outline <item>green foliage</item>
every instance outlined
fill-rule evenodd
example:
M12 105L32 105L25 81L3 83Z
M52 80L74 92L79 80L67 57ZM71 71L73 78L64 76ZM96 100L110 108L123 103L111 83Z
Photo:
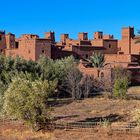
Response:
M37 62L31 61L32 60L27 61L19 57L14 58L10 57L6 57L2 55L0 55L0 87L1 85L0 92L0 113L4 112L7 117L20 120L23 120L34 128L40 128L44 126L49 121L50 113L50 109L47 105L47 100L49 96L53 93L56 87L59 89L64 84L67 77L67 75L71 69L77 65L73 57L69 57L59 60L53 60L46 57L42 56L40 58Z
M63 59L57 60L53 60L44 56L41 56L39 60L38 59L37 64L40 69L40 74L42 79L53 80L59 80L57 81L62 82L64 81L68 71L73 67L76 65L74 58L71 56Z
M129 85L131 82L131 74L128 70L123 68L124 67L118 66L120 67L116 67L113 69L112 78L113 95L118 98L125 99L126 97L127 90Z
M70 70L71 69L77 65L75 61L74 57L71 56L69 57L58 60L55 61L54 66L54 72L56 77L58 77L58 79L62 82L64 82L65 79L67 74Z
M100 68L104 66L105 61L104 54L100 53L93 53L93 54L90 59L92 63L93 67Z
M3 115L2 113L3 109L2 111L3 108L4 98L4 92L6 91L7 87L6 85L1 82L3 81L0 81L0 116Z
M47 107L47 100L49 96L49 95L53 93L56 87L56 83L55 81L51 81L49 82L45 80L46 81L38 80L32 81L28 79L24 78L18 78L18 77L13 79L6 92L5 93L4 100L4 104L3 109L5 113L8 117L20 120L23 120L28 124L32 126L32 128L36 129L40 129L41 128L48 123L50 115L49 112L49 107Z
M131 74L128 70L123 68L124 67L119 66L117 68L116 66L113 70L112 79L114 83L115 81L115 80L120 78L125 77L128 79L129 85L131 82L130 83L131 79L130 81L131 78Z
M101 126L106 128L110 126L110 124L111 124L109 120L105 118L102 119L104 120L100 120L100 124L99 122L100 126Z
M122 99L125 99L126 97L126 95L128 87L128 78L127 77L124 77L116 79L115 83L113 87L113 93L114 97Z
M48 79L46 80L50 80L54 79L53 74L53 60L44 56L41 56L39 60L37 62L37 67L39 67L39 72L40 76L42 79L43 80Z
M10 83L13 76L18 74L22 72L23 73L29 73L33 75L31 76L38 77L38 76L43 80L57 80L63 82L65 78L67 74L67 73L70 69L71 68L75 65L76 65L74 58L71 56L63 59L57 60L53 60L44 56L41 56L39 60L37 62L31 61L32 60L27 61L19 57L14 58L10 57L6 57L2 55L0 55L0 80L4 81L3 82L3 83L8 84Z
M22 72L25 73L25 72L32 73L32 75L36 76L38 71L38 69L36 65L37 65L36 62L30 61L32 60L28 61L27 61L19 57L14 58L10 57L6 57L2 55L0 55L0 79L3 83L8 84L11 82L11 78L18 73Z

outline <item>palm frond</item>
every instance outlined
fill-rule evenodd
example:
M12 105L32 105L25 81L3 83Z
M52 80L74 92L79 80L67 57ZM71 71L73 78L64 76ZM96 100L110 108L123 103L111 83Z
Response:
M104 54L100 53L93 53L92 57L91 55L91 60L93 67L98 67L99 68L104 66L105 58L104 59Z

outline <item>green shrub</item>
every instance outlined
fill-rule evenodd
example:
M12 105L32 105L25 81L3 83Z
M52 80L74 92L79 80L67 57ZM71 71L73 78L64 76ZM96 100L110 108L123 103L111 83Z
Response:
M122 99L125 99L126 97L126 95L128 87L128 78L127 77L124 77L120 78L116 79L116 80L113 87L113 93L114 97Z
M23 120L24 121L34 129L39 129L44 127L49 122L50 114L50 109L51 108L47 107L47 100L50 94L52 94L54 91L56 86L56 82L55 81L51 82L38 80L32 81L25 78L15 78L11 83L8 88L4 95L4 104L3 109L5 113L5 115L13 119Z
M0 81L0 118L2 114L3 116L3 110L4 96L4 92L6 91L7 87L6 85L1 82L3 81Z
M128 79L129 85L131 84L131 72L124 68L120 66L116 66L118 67L113 68L112 75L112 79L113 85L117 79L125 77Z

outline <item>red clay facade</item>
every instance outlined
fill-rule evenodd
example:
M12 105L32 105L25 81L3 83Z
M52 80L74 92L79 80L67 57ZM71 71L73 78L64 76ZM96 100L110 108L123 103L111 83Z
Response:
M84 68L86 67L80 65L80 70L86 74L93 74L95 78L96 77L102 77L108 75L113 67L118 66L118 65L123 67L126 68L131 71L133 75L133 79L139 83L140 83L139 77L140 69L140 43L136 43L136 42L139 37L134 34L134 27L126 27L122 28L122 36L121 40L114 39L114 35L106 35L102 33L104 32L99 31L95 32L93 38L91 39L88 38L88 33L84 32L80 32L78 35L78 39L73 39L69 38L69 34L61 34L60 38L60 42L56 42L55 39L55 33L50 31L45 33L45 37L41 39L38 35L32 34L25 34L20 37L21 38L16 38L14 34L11 33L5 34L5 31L0 31L0 54L3 54L7 56L11 56L14 57L19 56L27 60L31 60L35 61L39 59L40 55L45 55L45 56L53 59L57 59L71 55L83 60L89 59L91 55L95 52L100 52L104 54L105 56L105 64L106 64L104 68L99 70L98 69L90 68Z
M7 56L14 56L12 57L18 56L22 57L27 60L34 60L34 61L38 60L38 59L40 55L44 55L47 57L55 59L63 57L70 55L73 55L81 59L89 59L91 55L95 52L100 52L105 54L106 59L106 63L111 63L109 64L117 63L115 64L120 63L125 66L127 66L131 64L131 62L133 66L134 64L138 65L139 61L140 51L140 44L135 43L138 37L134 33L134 27L126 27L122 28L122 39L120 40L114 39L114 35L104 35L103 32L98 31L94 33L93 39L89 39L88 37L88 33L82 32L78 34L78 39L73 39L69 38L69 34L61 34L60 41L61 42L55 42L55 33L50 31L45 33L45 37L41 39L38 35L30 34L25 34L23 35L19 38L15 38L15 35L11 33L5 34L5 31L0 31L0 54L4 54Z

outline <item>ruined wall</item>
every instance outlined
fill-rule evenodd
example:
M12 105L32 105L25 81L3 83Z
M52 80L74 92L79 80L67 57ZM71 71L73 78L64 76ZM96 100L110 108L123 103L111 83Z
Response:
M6 47L7 49L11 49L16 48L15 35L10 33L9 32L6 36Z
M0 31L0 54L4 54L4 51L6 47L6 43L5 32L4 31Z

